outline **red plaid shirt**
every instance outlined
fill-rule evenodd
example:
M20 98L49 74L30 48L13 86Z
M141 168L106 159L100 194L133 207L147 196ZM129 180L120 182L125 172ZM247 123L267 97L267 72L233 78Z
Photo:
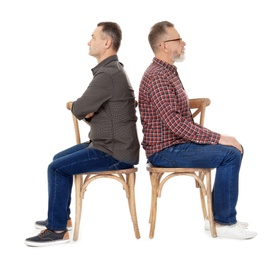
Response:
M139 95L139 107L141 123L143 128L143 138L142 145L146 153L147 158L156 152L176 144L191 142L202 144L217 144L221 135L214 132L194 122L189 106L189 100L178 75L176 66L170 64L156 58L154 58L150 66L148 67L143 76L140 84Z

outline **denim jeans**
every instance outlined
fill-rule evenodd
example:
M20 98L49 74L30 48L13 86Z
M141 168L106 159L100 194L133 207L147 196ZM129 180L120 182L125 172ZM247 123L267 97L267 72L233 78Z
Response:
M188 143L175 145L154 154L147 159L153 166L160 167L173 167L206 168L216 168L216 173L212 191L214 219L217 223L230 225L236 223L236 206L238 198L238 193L239 173L243 156L238 149L228 146L217 144L216 145L200 144L190 142Z
M55 155L52 162L48 165L48 193L49 197L48 206L48 219L47 228L53 230L65 230L67 221L70 216L70 212L71 194L73 182L73 176L77 174L94 171L113 170L131 168L133 165L118 161L111 156L101 151L89 147L89 141L84 143L78 144L63 151Z

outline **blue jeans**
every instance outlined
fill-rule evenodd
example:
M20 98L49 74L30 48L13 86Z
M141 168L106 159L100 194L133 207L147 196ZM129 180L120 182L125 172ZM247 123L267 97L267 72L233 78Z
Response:
M177 167L200 168L216 168L216 174L212 192L213 196L213 205L214 219L217 223L230 225L236 223L236 206L238 198L238 193L239 173L243 156L237 148L218 144L214 145L204 145L190 142L188 143L175 145L154 154L147 159L153 166L160 167Z
M49 197L48 206L48 219L47 228L51 230L65 230L68 218L70 217L70 212L71 194L73 182L73 175L94 171L114 170L121 169L132 168L133 165L118 161L111 156L101 151L89 147L89 142L84 143L75 145L55 155L52 162L48 165L48 193Z

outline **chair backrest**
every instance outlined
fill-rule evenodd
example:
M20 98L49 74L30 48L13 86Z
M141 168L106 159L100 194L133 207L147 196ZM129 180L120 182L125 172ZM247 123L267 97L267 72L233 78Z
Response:
M75 134L76 143L79 144L81 143L81 138L80 129L79 122L75 115L72 112L72 117L74 126L74 130ZM72 102L67 108L70 110L72 109ZM81 120L83 121L88 125L90 124L85 120Z
M74 129L75 133L76 143L79 144L81 143L81 139L80 134L79 124L78 120L74 114L72 114L72 117L74 125Z
M195 99L191 99L189 100L190 104L190 107L192 111L193 118L194 118L199 115L200 116L199 120L199 124L203 126L204 126L204 121L205 117L206 107L210 105L211 102L210 99L206 98L197 98Z

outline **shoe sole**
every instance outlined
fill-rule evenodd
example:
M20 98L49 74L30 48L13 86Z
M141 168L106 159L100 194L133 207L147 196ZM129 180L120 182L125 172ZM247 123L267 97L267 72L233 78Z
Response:
M64 239L62 240L53 241L47 242L37 242L29 241L25 241L25 243L27 246L36 247L40 247L53 245L62 244L69 243L70 241L70 239Z
M219 234L219 232L217 232L217 237L224 238L234 239L245 240L252 239L257 236L257 234L248 236L243 236L241 237L228 234L229 235L225 234Z
M42 230L48 228L46 226L35 224L35 228L38 229ZM71 226L67 227L67 230L70 231L72 230L72 226L70 227Z

